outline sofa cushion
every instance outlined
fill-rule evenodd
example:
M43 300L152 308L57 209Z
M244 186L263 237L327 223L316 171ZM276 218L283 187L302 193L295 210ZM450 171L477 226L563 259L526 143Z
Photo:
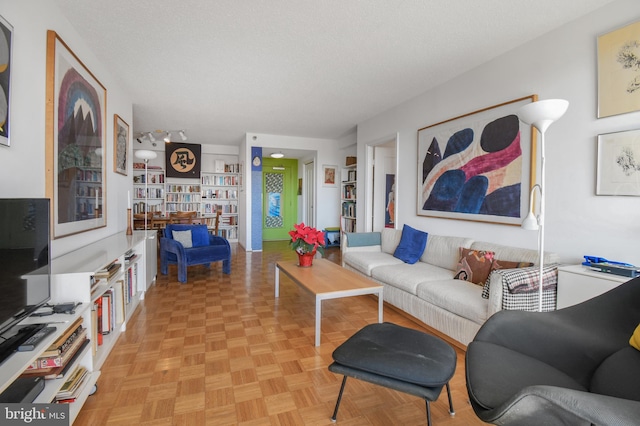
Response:
M425 250L420 260L427 263L454 271L456 268L459 258L459 247L470 248L474 240L468 238L445 236L430 234L427 243Z
M466 356L467 387L472 393L472 400L476 401L486 409L496 408L507 401L520 390L528 386L537 385L547 385L567 388L582 391L588 391L585 388L566 374L541 361L504 347L492 343L474 341L468 346Z
M473 250L460 247L460 255L459 260L455 274L456 279L468 281L480 285L484 285L490 273L494 255L493 251Z
M400 241L402 235L402 231L397 229L391 228L384 228L381 232L381 251L385 253L392 254L394 253Z
M381 234L378 232L364 232L360 233L347 233L347 243L348 247L378 246L381 244Z
M419 298L443 309L459 316L470 320L478 324L483 324L486 320L488 316L488 301L481 297L482 287L467 281L452 279L447 280L431 281L425 281L419 284L416 291Z
M420 231L405 224L402 231L401 239L393 255L397 258L409 264L413 264L417 262L423 253L426 246L428 235L426 232Z
M179 231L173 230L172 232L172 236L174 240L180 243L185 249L193 247L192 238L192 234L191 230Z
M416 295L418 285L426 280L450 280L454 276L452 271L422 262L418 262L410 265L403 263L393 265L381 266L373 268L370 275L375 279L386 284L403 290L409 293Z
M611 355L601 363L593 375L590 386L590 391L595 393L602 394L625 399L640 401L640 387L638 380L640 377L640 352L629 345Z
M347 265L367 276L371 276L372 270L377 267L388 265L403 264L403 262L390 254L381 252L363 251L364 252L357 251L352 252L347 252L343 254L343 262Z

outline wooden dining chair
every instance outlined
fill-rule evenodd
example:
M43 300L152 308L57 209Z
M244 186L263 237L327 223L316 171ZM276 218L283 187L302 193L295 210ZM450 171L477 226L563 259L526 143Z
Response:
M153 212L148 212L146 213L138 213L133 215L133 226L135 230L139 230L152 229L152 224ZM146 228L144 227L146 223Z
M221 213L222 215L222 210L218 209L216 212L215 220L214 225L214 231L213 235L218 236L218 232L219 228Z
M195 219L197 221L197 211L189 211L187 212L181 211L170 213L170 224L193 224Z

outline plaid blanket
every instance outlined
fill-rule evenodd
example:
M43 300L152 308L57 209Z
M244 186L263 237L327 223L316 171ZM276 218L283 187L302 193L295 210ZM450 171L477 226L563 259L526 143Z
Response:
M533 266L531 267L520 268L509 270L509 274L504 274L503 279L508 288L511 293L522 293L539 292L539 266ZM557 285L557 265L553 265L543 266L543 291L555 289Z

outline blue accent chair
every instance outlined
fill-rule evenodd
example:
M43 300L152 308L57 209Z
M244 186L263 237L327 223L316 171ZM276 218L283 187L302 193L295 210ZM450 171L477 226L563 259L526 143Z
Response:
M164 236L160 241L160 251L161 273L164 275L168 274L168 264L176 264L178 269L178 281L183 283L187 281L187 266L205 264L208 268L211 262L218 261L223 261L222 271L226 274L231 274L231 250L228 241L224 238L209 234L208 230L206 225L184 224L168 224L164 230Z

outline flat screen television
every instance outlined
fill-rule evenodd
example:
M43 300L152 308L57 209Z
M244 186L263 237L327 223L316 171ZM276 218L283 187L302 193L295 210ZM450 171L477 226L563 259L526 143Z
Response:
M4 333L48 301L51 295L50 278L51 267L50 246L50 199L0 199L0 333Z

